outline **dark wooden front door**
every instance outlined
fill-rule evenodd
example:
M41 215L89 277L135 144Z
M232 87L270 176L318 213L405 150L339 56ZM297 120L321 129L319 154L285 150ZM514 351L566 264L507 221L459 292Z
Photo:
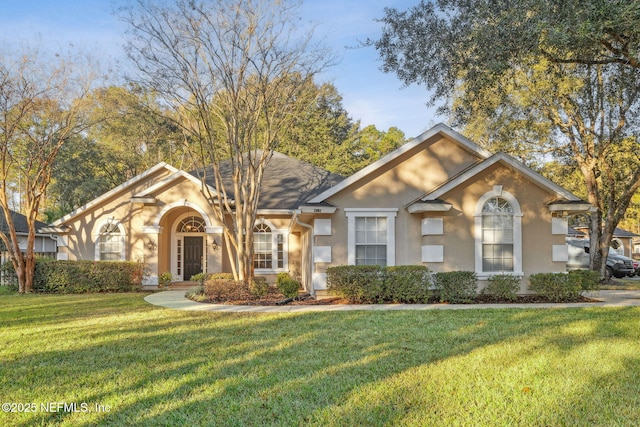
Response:
M203 272L202 258L203 258L203 236L189 236L191 237L184 236L184 273L183 280L189 281L192 276Z

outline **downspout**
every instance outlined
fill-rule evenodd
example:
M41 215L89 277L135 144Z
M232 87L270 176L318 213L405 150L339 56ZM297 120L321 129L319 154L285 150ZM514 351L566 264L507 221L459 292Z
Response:
M301 211L299 209L294 211L294 222L302 227L306 228L310 230L310 239L309 241L311 249L310 251L309 264L311 268L310 287L310 294L315 298L315 290L313 282L313 278L316 272L315 269L315 263L313 263L314 255L314 244L313 227L309 224L303 223L298 219L298 215Z

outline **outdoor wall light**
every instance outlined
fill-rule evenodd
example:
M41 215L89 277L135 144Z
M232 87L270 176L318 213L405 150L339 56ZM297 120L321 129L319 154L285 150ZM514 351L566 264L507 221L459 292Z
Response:
M157 244L153 239L149 239L149 240L146 245L149 250L155 250L157 248Z
M218 243L216 238L214 238L212 242L212 248L214 252L218 250L220 248L220 244Z

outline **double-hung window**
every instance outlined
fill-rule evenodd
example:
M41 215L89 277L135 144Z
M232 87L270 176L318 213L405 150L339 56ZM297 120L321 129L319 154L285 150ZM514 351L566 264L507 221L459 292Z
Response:
M387 217L356 217L355 220L355 265L376 265L387 266Z
M348 265L374 265L391 266L395 265L395 219L398 209L384 209L374 210L355 208L346 208L348 233L347 237L348 243Z

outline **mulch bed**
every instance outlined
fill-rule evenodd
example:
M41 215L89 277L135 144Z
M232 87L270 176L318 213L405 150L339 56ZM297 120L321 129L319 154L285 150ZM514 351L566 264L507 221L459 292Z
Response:
M290 305L328 305L351 304L347 299L338 297L321 299L316 299L307 294L301 294L298 298L283 304L286 299L278 290L275 286L270 286L267 294L260 299L256 299L244 294L222 299L212 299L200 300L200 302L234 305L263 306ZM472 304L524 304L547 303L552 302L547 299L537 295L526 295L518 296L517 300L513 301L503 300L487 295L478 295ZM597 300L582 296L577 300L565 302L599 302ZM438 299L434 298L426 303L433 304L440 304Z

